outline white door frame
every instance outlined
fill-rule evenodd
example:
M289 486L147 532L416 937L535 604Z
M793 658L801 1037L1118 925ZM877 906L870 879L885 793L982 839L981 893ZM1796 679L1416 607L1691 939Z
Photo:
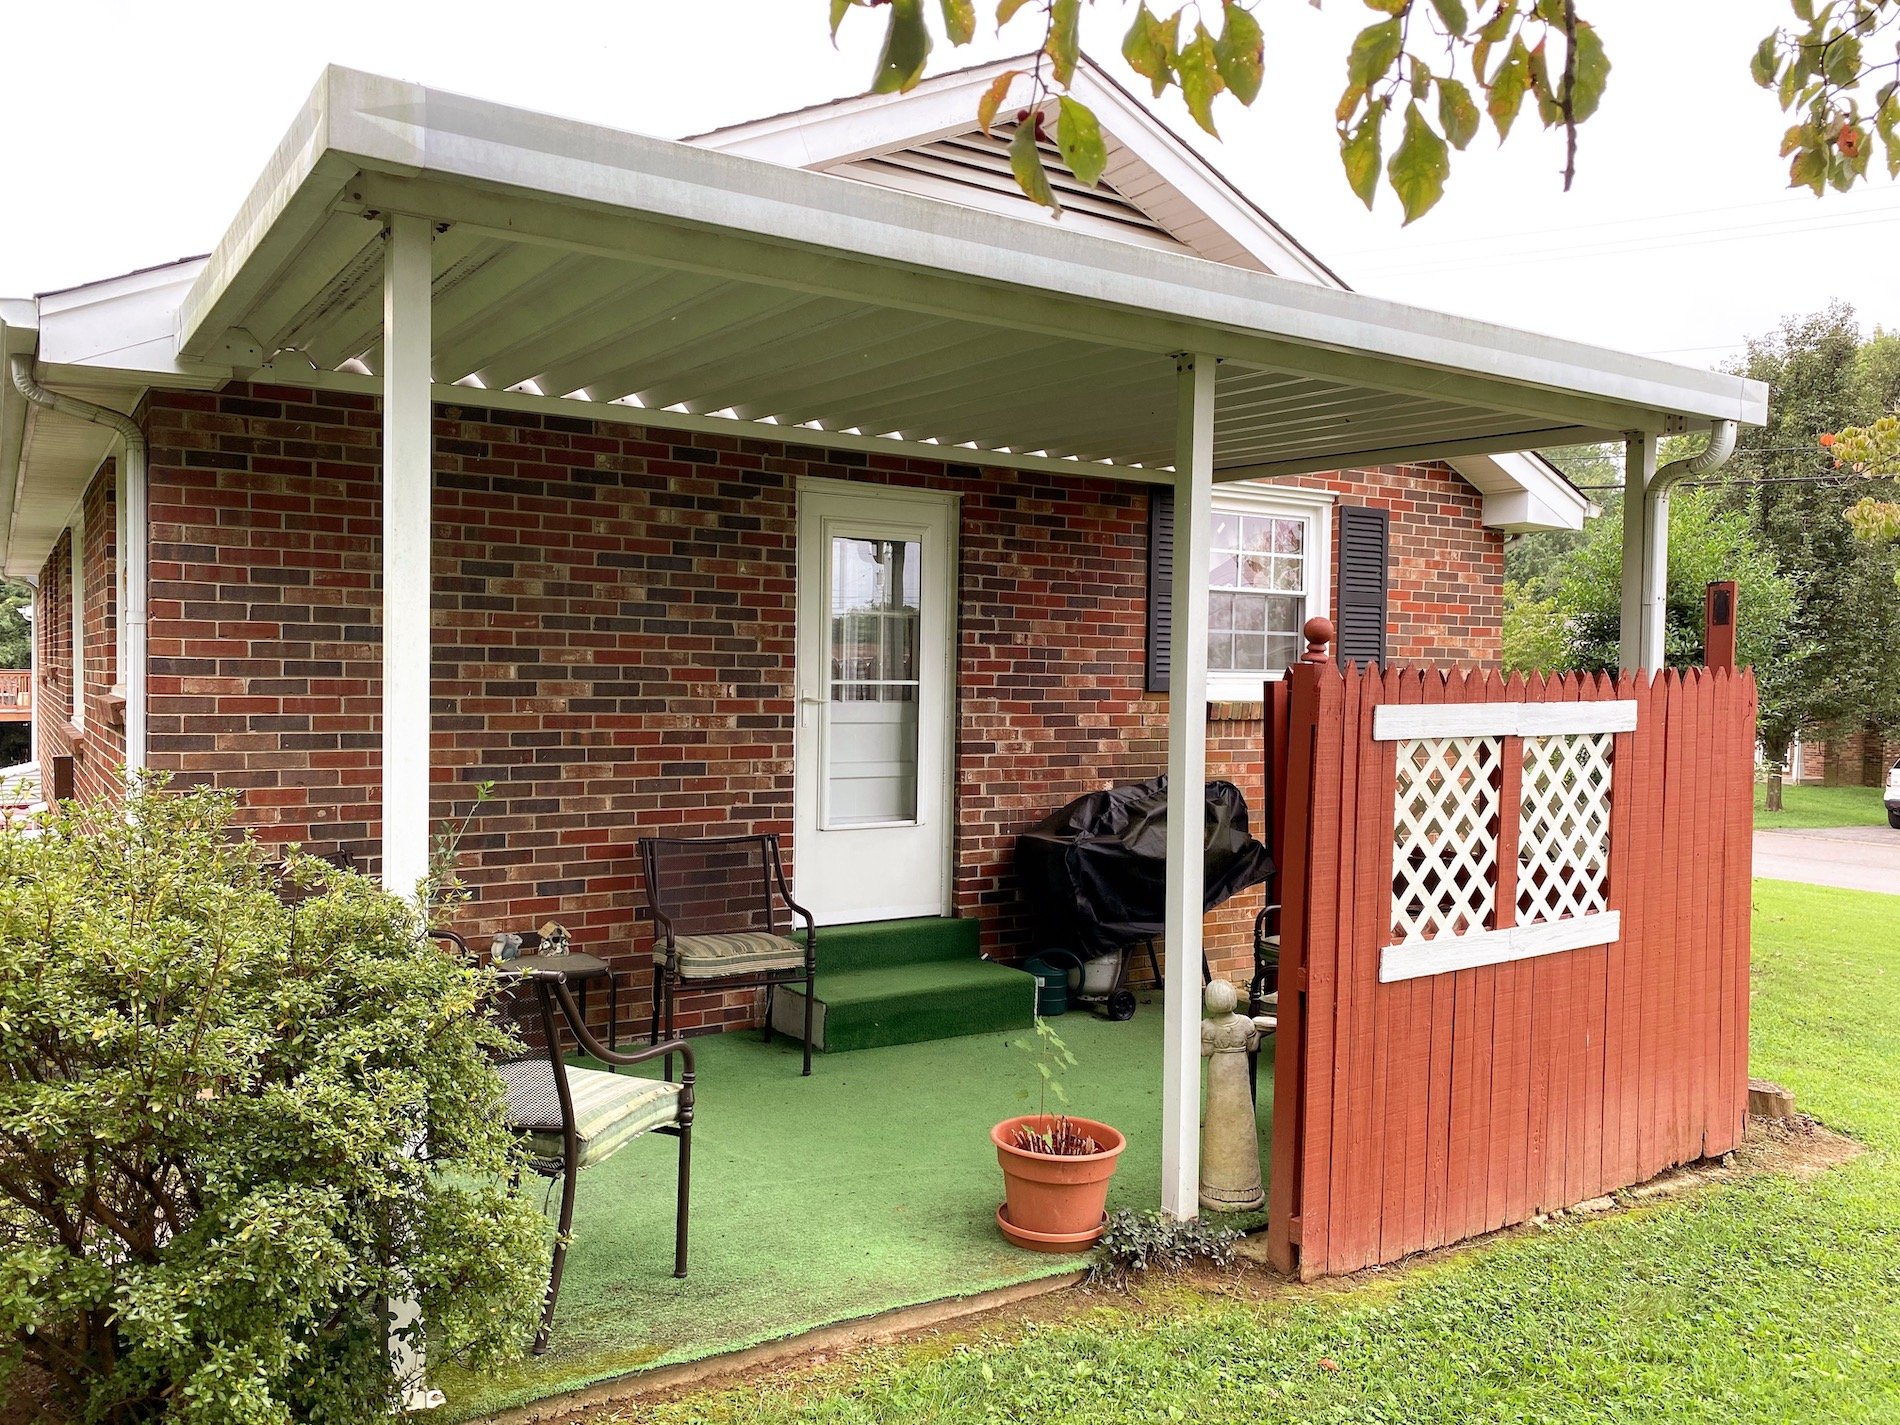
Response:
M831 496L890 504L890 521L902 522L904 505L923 506L943 518L945 558L942 674L944 694L940 777L935 785L942 827L940 854L941 902L933 907L889 906L854 915L858 921L949 913L954 909L957 808L955 799L960 693L957 677L960 581L960 500L954 492L801 475L795 479L797 531L803 533L808 495ZM803 729L808 699L821 696L822 676L803 666L809 610L803 605L807 552L795 538L794 617L794 819L793 856L795 872L803 853L799 833L816 829L822 788L818 784L819 769Z

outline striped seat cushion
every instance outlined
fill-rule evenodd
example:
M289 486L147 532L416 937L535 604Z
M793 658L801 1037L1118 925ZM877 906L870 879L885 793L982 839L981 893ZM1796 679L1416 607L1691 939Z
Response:
M680 1084L569 1066L567 1074L579 1146L578 1169L604 1160L634 1138L678 1120ZM509 1127L523 1136L533 1155L558 1161L563 1155L560 1108L552 1067L544 1058L500 1065L500 1072L509 1095Z
M802 968L806 960L802 943L767 931L727 933L677 936L675 942L679 958L679 972L682 978L712 978ZM655 946L654 959L657 964L665 963L667 953L663 942Z

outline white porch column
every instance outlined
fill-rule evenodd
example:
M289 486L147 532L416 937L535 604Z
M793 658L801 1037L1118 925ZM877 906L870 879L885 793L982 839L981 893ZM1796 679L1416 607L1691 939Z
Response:
M1626 439L1622 542L1621 605L1619 632L1619 666L1624 669L1656 668L1644 639L1650 595L1647 574L1651 546L1647 520L1646 492L1657 470L1659 437L1632 431Z
M1204 879L1204 792L1206 755L1209 520L1211 515L1216 360L1209 355L1182 356L1178 379L1170 685L1165 940L1167 960L1164 1015L1161 1208L1183 1220L1198 1213L1201 981Z
M431 332L432 224L426 218L398 215L389 219L384 256L383 529L383 720L382 874L386 889L411 896L427 870L429 799L431 440Z

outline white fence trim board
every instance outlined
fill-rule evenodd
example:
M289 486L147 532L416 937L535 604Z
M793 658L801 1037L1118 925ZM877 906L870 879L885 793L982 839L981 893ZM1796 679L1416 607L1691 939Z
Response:
M1382 950L1379 979L1384 984L1612 943L1620 939L1620 912L1610 911L1554 922L1469 933L1453 937L1388 945Z
M1549 736L1572 734L1633 732L1637 725L1637 708L1634 699L1595 702L1431 704L1383 704L1374 710L1373 740L1378 741L1460 737Z

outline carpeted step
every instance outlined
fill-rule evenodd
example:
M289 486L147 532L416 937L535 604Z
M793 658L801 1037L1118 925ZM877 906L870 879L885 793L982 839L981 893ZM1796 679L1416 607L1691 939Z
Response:
M980 929L977 920L965 918L927 917L818 927L818 972L824 978L832 973L888 967L895 964L977 960L980 954Z
M830 1053L1032 1027L1036 984L1027 973L975 957L887 964L869 968L829 969L826 934L821 932L814 1027L814 1045ZM804 996L801 988L779 987L773 994L773 1028L795 1038L803 1037Z

